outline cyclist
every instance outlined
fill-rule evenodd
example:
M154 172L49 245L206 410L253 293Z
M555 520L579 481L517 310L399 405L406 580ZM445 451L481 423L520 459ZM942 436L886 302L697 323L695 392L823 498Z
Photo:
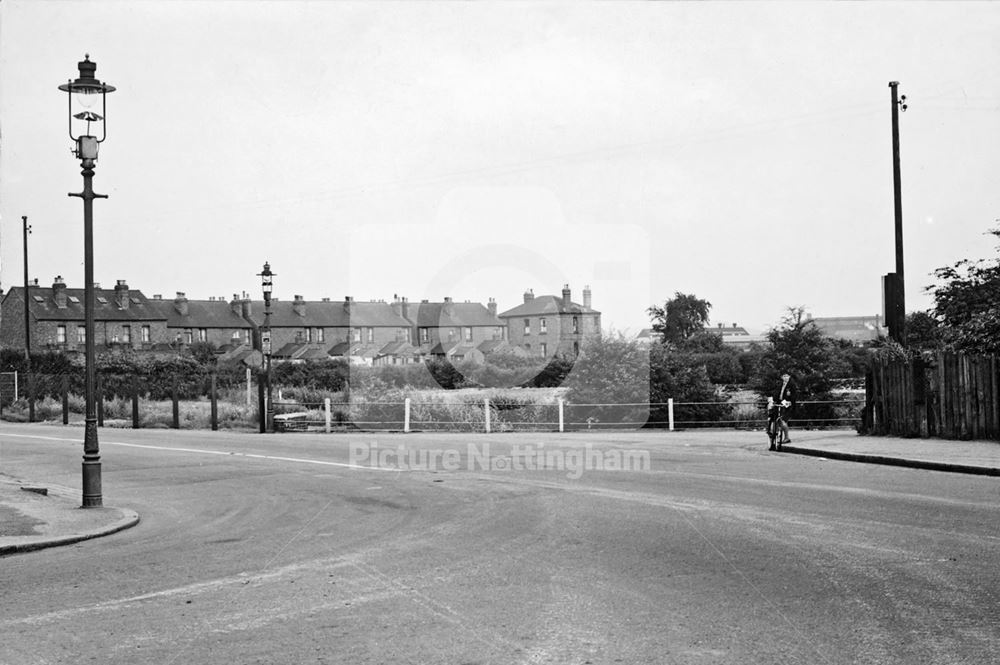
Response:
M781 386L768 398L768 432L770 436L770 450L776 450L775 442L777 438L777 450L782 444L790 443L789 431L787 421L795 405L796 397L796 390L789 373L785 372L781 376Z

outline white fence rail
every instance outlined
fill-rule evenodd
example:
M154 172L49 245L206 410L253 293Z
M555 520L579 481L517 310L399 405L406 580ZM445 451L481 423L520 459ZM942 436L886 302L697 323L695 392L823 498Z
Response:
M655 403L596 403L574 404L561 400L546 404L510 404L487 398L461 403L419 402L407 397L403 402L354 401L334 403L328 398L322 403L313 404L283 400L275 402L276 413L289 415L287 427L276 415L277 428L332 432L336 430L393 430L405 432L440 430L479 432L526 431L571 431L609 429L659 428L669 430L699 428L763 428L768 420L764 402L682 402L671 399ZM792 428L829 428L857 426L864 400L858 399L800 402L789 423Z

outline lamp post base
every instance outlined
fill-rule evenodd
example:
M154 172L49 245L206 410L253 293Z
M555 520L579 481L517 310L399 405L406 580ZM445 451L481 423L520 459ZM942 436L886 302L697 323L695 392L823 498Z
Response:
M82 466L82 507L86 508L93 507L99 507L103 506L102 493L101 462L97 442L97 428L96 421L88 418L85 423L85 433L84 452Z
M83 486L82 507L86 508L91 507L99 507L103 506L101 479L101 461L84 460L82 465L83 481Z

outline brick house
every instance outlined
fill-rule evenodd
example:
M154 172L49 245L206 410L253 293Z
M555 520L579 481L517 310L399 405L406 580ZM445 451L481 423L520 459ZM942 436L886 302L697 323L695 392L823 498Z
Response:
M291 301L272 299L270 322L272 349L279 350L291 359L315 358L318 348L335 357L343 357L346 351L358 351L358 346L373 347L374 352L350 353L359 357L374 358L380 349L393 342L406 341L410 327L409 322L397 315L389 304L382 301L359 302L349 296L343 301L307 301L299 294ZM247 302L247 317L256 329L265 325L263 302Z
M447 343L476 346L484 342L505 339L505 324L497 316L497 303L491 298L486 306L477 302L454 302L450 296L439 302L424 300L417 304L410 304L406 298L396 297L392 304L393 311L410 323L410 342L417 346L420 354L429 356L438 344Z
M530 355L538 357L574 356L578 354L585 341L601 337L601 313L591 308L591 292L588 286L583 289L583 305L572 302L569 285L564 285L561 296L549 295L535 297L532 290L524 292L524 302L520 305L497 315L506 325L509 343L525 348Z
M234 294L232 301L228 302L223 297L204 300L188 300L184 292L178 292L172 301L164 300L158 295L154 295L150 303L166 318L169 340L176 349L196 343L208 343L224 350L253 343L253 324L248 320L251 303L247 298L241 299Z
M94 341L97 348L110 348L151 349L154 345L166 343L170 340L166 316L139 291L130 289L125 280L118 280L113 289L101 289L98 285L94 290ZM61 276L56 276L51 288L38 286L37 282L28 286L28 309L31 349L37 351L83 352L85 343L85 289L67 287ZM0 343L6 348L25 349L24 287L11 287L0 303Z

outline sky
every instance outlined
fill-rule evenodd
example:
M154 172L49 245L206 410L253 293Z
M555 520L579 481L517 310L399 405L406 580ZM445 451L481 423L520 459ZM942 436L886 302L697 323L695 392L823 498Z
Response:
M118 89L107 98L107 136L97 161L94 189L110 198L94 201L95 280L109 287L121 278L145 294L205 299L247 293L259 299L261 265L271 263L276 298L384 299L497 301L500 312L517 306L528 288L536 295L557 294L568 283L577 302L588 284L606 329L632 334L651 324L645 309L684 292L710 301L711 325L736 323L758 334L780 324L789 307L803 307L814 316L871 316L882 311L880 276L895 269L890 81L897 81L909 107L899 118L907 310L927 309L933 269L964 259L996 256L989 230L1000 216L1000 3L746 3L168 2L39 2L0 0L0 288L23 284L22 215L30 222L29 275L47 287L58 274L73 288L83 284L83 218L79 161L70 153L65 96L56 87L74 77L85 53L97 64L97 77Z

